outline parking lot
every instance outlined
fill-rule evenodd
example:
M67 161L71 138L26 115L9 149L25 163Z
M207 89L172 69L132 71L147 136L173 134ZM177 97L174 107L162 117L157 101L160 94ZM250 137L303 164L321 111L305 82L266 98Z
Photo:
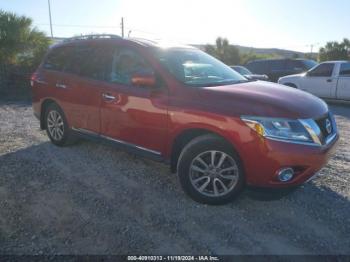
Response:
M0 106L0 254L7 254L281 254L350 254L350 105L329 105L336 116L341 137L337 151L329 163L314 180L286 195L279 192L270 193L247 190L233 203L223 206L209 206L198 204L187 197L181 189L176 175L172 175L166 165L139 158L111 147L84 140L73 147L57 148L49 142L45 132L39 130L39 122L34 118L30 103L2 99Z

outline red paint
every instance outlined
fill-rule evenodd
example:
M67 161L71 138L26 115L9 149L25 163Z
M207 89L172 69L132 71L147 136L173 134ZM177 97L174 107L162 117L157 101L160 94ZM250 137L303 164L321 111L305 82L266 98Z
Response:
M318 118L328 112L327 105L321 100L304 92L270 83L262 82L253 82L228 86L201 88L193 88L182 85L159 64L148 51L148 47L132 41L122 40L105 40L110 45L118 45L129 46L137 50L153 67L158 74L163 78L166 86L161 89L155 89L144 87L126 86L88 79L68 74L47 70L40 67L35 74L35 79L39 78L48 84L41 84L34 80L33 91L33 107L35 114L40 116L42 103L47 99L51 99L61 106L67 117L70 127L83 128L109 137L128 142L152 150L160 152L165 159L169 159L177 136L188 129L204 129L224 137L237 151L243 163L247 184L258 186L281 187L300 184L304 182L325 165L335 147L334 143L325 147L316 147L272 141L261 137L244 124L239 116L245 115L271 117L282 117L294 119ZM299 171L298 175L289 183L281 183L276 180L276 172L283 167L293 167ZM106 101L102 98L102 94L107 94L117 98L113 101ZM57 83L67 85L66 89L54 88ZM91 44L98 40L90 40Z

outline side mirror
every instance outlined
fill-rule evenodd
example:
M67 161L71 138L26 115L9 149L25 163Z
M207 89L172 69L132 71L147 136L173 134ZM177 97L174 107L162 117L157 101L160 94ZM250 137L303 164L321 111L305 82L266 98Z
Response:
M156 78L154 74L150 72L138 72L132 76L131 81L132 85L143 87L154 87L156 83Z

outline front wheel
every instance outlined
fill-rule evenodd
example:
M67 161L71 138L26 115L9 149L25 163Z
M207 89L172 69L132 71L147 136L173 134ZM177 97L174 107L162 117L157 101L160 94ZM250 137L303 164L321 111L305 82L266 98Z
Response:
M194 139L184 148L179 158L178 167L178 171L180 182L185 192L193 199L198 202L202 203L215 205L224 204L233 200L241 191L244 186L244 176L241 162L238 155L232 147L223 139L214 135L206 135Z

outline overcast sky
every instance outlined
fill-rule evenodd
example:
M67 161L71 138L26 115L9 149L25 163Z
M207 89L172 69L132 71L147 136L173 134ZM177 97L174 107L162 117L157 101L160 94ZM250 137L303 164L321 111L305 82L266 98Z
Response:
M328 41L334 40L339 41L346 37L350 38L350 0L345 0L187 0L51 0L51 6L54 37L66 37L80 34L97 33L107 33L120 34L120 21L123 16L125 20L126 36L131 29L131 37L159 38L191 44L200 44L213 43L218 36L227 37L232 44L257 47L272 47L289 49L299 51L310 51L310 44L316 45L314 50ZM48 0L1 0L0 7L2 9L31 17L34 21L35 26L49 34Z

